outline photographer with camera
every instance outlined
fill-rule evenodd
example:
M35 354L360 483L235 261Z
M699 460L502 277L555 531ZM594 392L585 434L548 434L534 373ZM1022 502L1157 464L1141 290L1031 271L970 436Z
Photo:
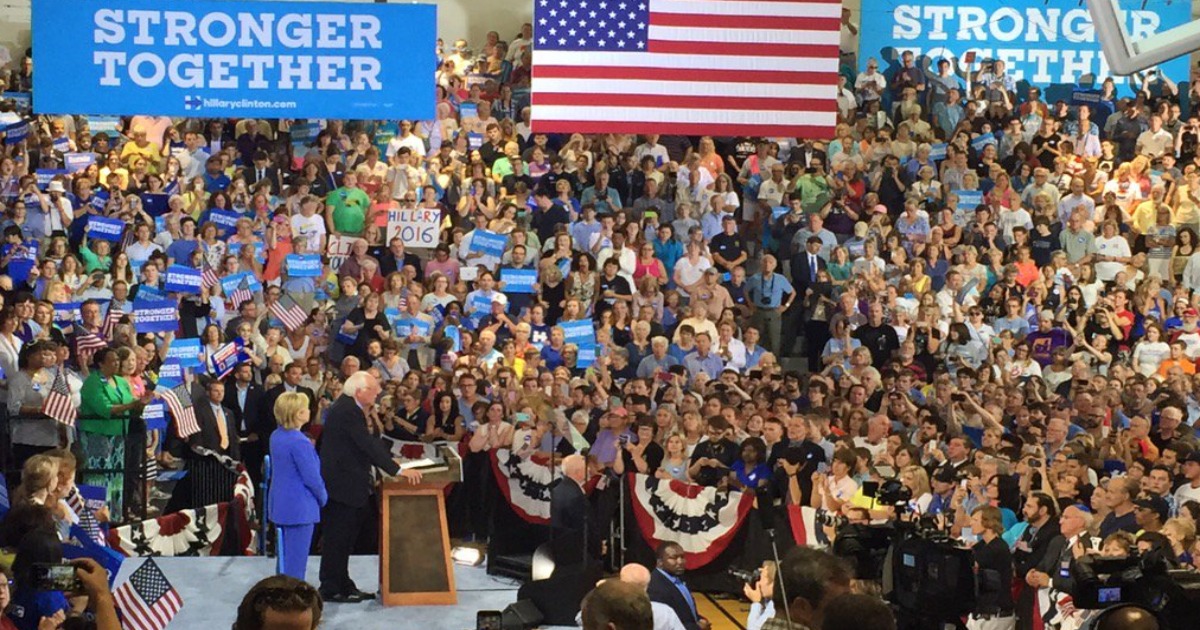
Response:
M767 560L759 569L747 577L754 578L745 580L743 587L743 594L751 603L750 609L745 626L745 630L761 630L764 624L775 615L774 594L774 584L777 571L775 563Z

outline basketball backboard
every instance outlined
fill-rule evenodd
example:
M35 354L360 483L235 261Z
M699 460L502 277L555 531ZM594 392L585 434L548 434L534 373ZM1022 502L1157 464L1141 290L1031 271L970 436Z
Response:
M1200 21L1191 22L1164 32L1158 33L1139 39L1133 39L1125 26L1124 13L1118 5L1118 0L1087 0L1096 34L1111 71L1119 75L1128 75L1179 57L1187 55L1200 48Z

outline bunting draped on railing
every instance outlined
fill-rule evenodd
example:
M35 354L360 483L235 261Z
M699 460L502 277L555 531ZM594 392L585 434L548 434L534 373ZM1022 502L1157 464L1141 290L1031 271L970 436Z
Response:
M664 542L675 542L681 545L686 555L688 569L694 569L710 563L725 550L743 524L754 503L754 494L737 491L723 491L716 488L640 475L629 476L633 513L644 538L654 549Z
M253 555L254 533L251 527L254 509L254 489L247 473L242 469L235 484L233 501L205 506L200 510L188 509L111 529L108 533L108 542L112 548L127 556L196 556Z

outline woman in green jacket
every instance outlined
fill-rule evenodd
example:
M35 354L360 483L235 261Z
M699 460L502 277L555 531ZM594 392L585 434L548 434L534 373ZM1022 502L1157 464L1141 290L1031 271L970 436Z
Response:
M126 477L134 481L129 487L135 487L140 468L136 457L140 454L140 443L144 438L144 428L139 416L136 422L130 422L131 412L140 411L153 397L148 393L140 399L134 397L129 383L118 374L120 363L117 351L112 348L102 348L94 356L95 367L82 385L78 426L80 442L87 471L97 471L84 474L84 483L106 487L110 508L117 514L122 514L126 489Z

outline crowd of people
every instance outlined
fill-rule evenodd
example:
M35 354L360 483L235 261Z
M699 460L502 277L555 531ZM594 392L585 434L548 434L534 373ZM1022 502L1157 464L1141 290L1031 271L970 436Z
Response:
M1193 426L1200 415L1200 116L1182 110L1177 85L1154 74L1124 96L1109 79L1086 104L1044 102L1036 86L1021 95L1002 61L924 66L908 52L885 75L876 59L844 70L833 139L542 134L530 129L530 28L507 40L493 32L476 52L461 39L439 54L436 121L185 119L138 115L101 125L85 116L31 116L24 138L10 129L0 164L3 246L0 261L0 400L7 412L10 471L25 470L12 500L55 504L64 486L37 472L73 449L114 506L143 507L156 496L153 474L199 456L241 460L257 481L274 442L276 400L292 391L307 397L285 421L316 441L349 377L366 370L382 385L366 419L370 432L399 440L460 443L467 474L452 512L455 533L487 541L497 492L487 457L498 448L553 459L583 453L590 474L635 475L757 492L761 502L809 505L864 521L895 516L863 495L862 484L892 470L913 493L912 511L942 518L1004 582L970 620L979 627L1076 627L1092 613L1060 605L1062 571L1074 556L1158 550L1181 567L1199 563L1200 444ZM136 420L162 393L155 385L173 343L199 338L201 366L189 369L200 431L185 440ZM416 249L388 229L392 209L423 209L437 214L436 247ZM170 333L138 333L134 313L145 298L178 300L179 326ZM196 294L163 289L172 264L248 280L233 290L208 280ZM44 416L41 408L61 374L81 414L76 429ZM128 226L121 238L97 238L95 217L119 218ZM319 274L292 274L288 256L320 255ZM299 325L283 315L292 301L307 314ZM317 122L316 138L296 140L298 126ZM31 63L8 80L27 89ZM243 360L223 370L231 342ZM28 115L9 101L4 117Z

